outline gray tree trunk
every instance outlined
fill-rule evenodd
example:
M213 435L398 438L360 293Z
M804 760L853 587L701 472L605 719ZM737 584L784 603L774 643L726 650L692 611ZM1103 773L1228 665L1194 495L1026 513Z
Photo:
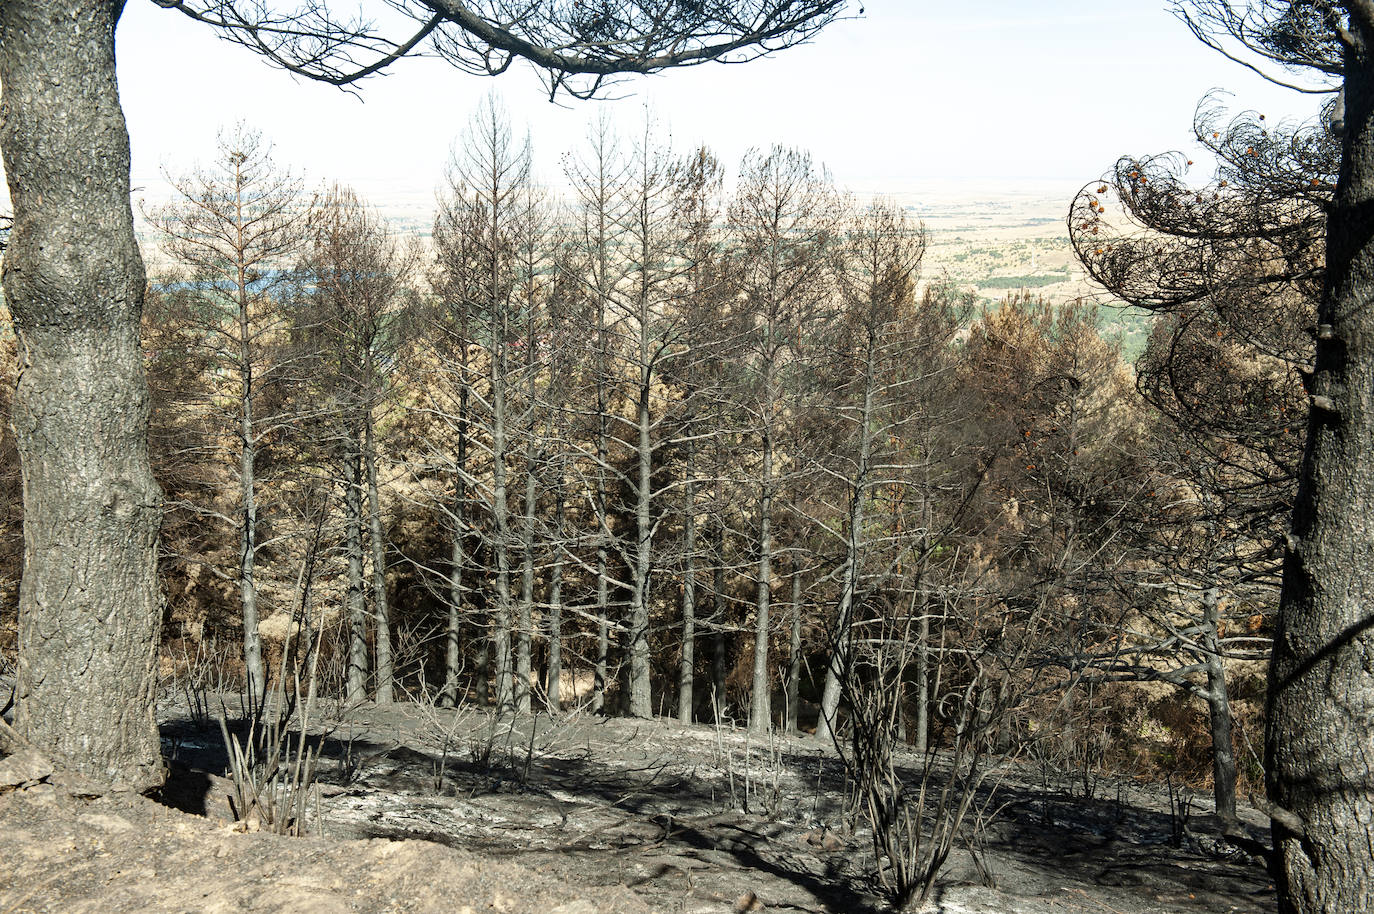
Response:
M252 359L249 347L248 305L245 276L240 268L239 283L240 364L242 371L242 390L240 400L240 476L240 597L243 632L246 689L251 707L261 707L265 691L265 674L261 650L255 576L256 540L256 502L255 495L256 441L254 432Z
M347 684L347 701L352 705L366 700L368 671L367 616L364 593L363 558L361 537L362 515L362 478L361 460L354 441L350 441L345 470L345 546L347 570L346 582L347 586L346 601L349 623L349 638Z
M833 727L841 696L841 682L846 662L855 595L861 579L864 542L865 504L869 494L870 482L869 476L872 451L872 428L875 389L880 380L877 376L877 334L871 330L866 351L864 396L858 424L859 438L858 457L855 476L851 483L848 534L842 582L829 663L827 669L815 738L826 744L833 742Z
M393 700L393 683L394 677L391 648L390 615L385 572L386 568L385 546L382 527L373 416L369 407L363 415L364 427L363 454L367 487L370 545L373 569L373 614L375 621L375 642L376 676L375 699L378 704L390 704Z
M772 543L771 514L773 495L772 465L773 459L772 429L766 425L763 432L760 474L760 505L755 634L749 729L757 733L766 733L771 727L771 697L769 687L768 665L770 618Z
M912 744L916 752L923 753L927 750L929 726L929 644L930 634L928 608L923 604L917 626L917 637L918 641L914 654L914 680L915 702L913 710L913 723Z
M554 516L555 534L557 539L556 552L550 573L548 620L548 663L546 683L547 702L550 713L558 713L561 709L562 652L561 647L561 619L563 599L563 568L562 551L564 503L561 478L555 494Z
M1203 594L1204 647L1206 651L1207 698L1213 754L1214 793L1216 814L1226 822L1236 822L1236 768L1232 740L1232 721L1224 662L1219 641L1219 618L1218 589L1210 586Z
M467 500L467 442L469 414L469 392L467 376L468 317L464 310L460 327L460 372L459 405L457 421L458 435L455 460L456 464L452 538L450 550L449 607L446 632L445 681L441 703L447 707L457 706L459 696L459 681L462 669L461 628L466 589L464 581L467 559L465 544ZM485 705L486 697L484 687L479 693L479 702Z
M515 668L515 699L517 713L528 714L531 710L531 674L532 670L531 651L535 573L535 537L537 485L536 460L531 442L526 457L526 473L521 538L521 588L519 605ZM533 350L533 340L528 347Z
M1266 741L1266 775L1269 798L1276 808L1274 831L1280 911L1331 914L1369 909L1374 892L1374 682L1374 596L1374 429L1374 216L1374 17L1350 2L1350 27L1356 46L1346 52L1344 149L1333 208L1329 210L1325 286L1319 308L1312 404L1290 538L1285 551L1282 594L1270 668Z
M445 634L445 679L439 702L442 707L454 707L458 704L459 686L459 677L462 665L461 644L461 626L464 597L463 573L465 560L460 517L453 532L450 550L450 570L448 584L448 609Z
M129 203L129 143L116 82L114 30L120 4L88 0L61 4L8 0L0 6L0 142L16 221L4 259L4 291L22 347L24 365L13 400L13 423L23 470L24 548L18 631L17 728L22 735L98 784L118 790L146 791L163 783L164 774L154 713L157 647L162 610L156 555L162 496L149 467L147 444L149 405L139 333L145 280Z
M715 531L715 567L713 571L713 615L717 629L712 642L712 687L715 718L714 722L719 723L726 710L726 686L728 671L728 645L725 624L728 613L725 595L724 543L725 537L724 522L722 518L717 523ZM718 481L716 497L717 510L723 510L722 486Z
M595 713L605 713L610 633L608 612L609 596L609 556L605 540L606 532L602 529L598 534L598 543L596 555L596 576L597 580L596 601L597 637L591 710ZM604 390L605 380L598 371L598 430L596 484L596 507L599 523L606 519L606 492L605 463L608 458L607 424Z
M636 543L632 573L632 596L629 617L629 680L628 713L631 717L647 718L653 715L650 686L650 662L648 637L649 621L648 608L652 541L651 490L652 452L650 407L649 402L651 377L645 362L642 368L637 410L638 440L637 444ZM641 338L648 331L641 323Z
M478 645L474 662L475 697L478 705L485 708L490 702L489 680L491 669L490 656L492 643L490 615L488 610L487 620L478 639Z
M695 483L695 446L689 443L686 464L687 481L685 495L684 539L685 561L682 603L682 643L679 673L678 698L678 720L684 724L691 724L694 719L694 690L696 599L696 543L697 537Z
M505 362L504 358L494 356L491 360L492 406L492 513L493 529L492 550L496 564L494 604L492 611L493 634L492 641L495 669L497 714L505 715L515 710L515 695L511 651L513 612L511 586L509 509L507 495L507 474ZM503 347L499 343L496 348L500 353Z
M802 666L801 647L801 605L802 579L799 560L794 557L791 579L791 594L790 609L791 623L789 643L789 660L786 681L786 715L784 728L786 732L795 733L799 731L799 685Z

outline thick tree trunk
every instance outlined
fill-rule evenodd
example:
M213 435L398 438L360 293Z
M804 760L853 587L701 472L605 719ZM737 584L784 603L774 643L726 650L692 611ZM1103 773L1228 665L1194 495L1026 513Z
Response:
M1270 670L1266 746L1266 787L1276 810L1274 826L1280 911L1331 914L1369 909L1374 899L1374 714L1374 524L1374 351L1374 125L1374 16L1352 11L1349 22L1357 44L1346 57L1344 154L1334 205L1328 217L1327 278L1319 311L1312 407L1292 526L1285 554L1282 596Z
M349 623L349 638L347 684L347 700L350 705L366 701L368 671L367 618L364 594L363 558L361 537L362 515L362 479L361 460L356 448L356 441L350 441L345 468L345 545L347 572L346 583L346 601Z
M385 573L386 569L385 546L382 527L373 418L369 409L364 416L364 460L368 502L370 547L373 567L373 615L375 619L376 700L377 704L390 704L393 700L393 670L390 629L390 615Z
M149 467L147 445L149 405L139 334L145 281L129 204L129 144L115 78L114 31L119 5L108 2L47 3L9 0L0 5L0 141L16 221L4 259L4 291L21 344L23 367L13 401L13 422L23 471L24 545L18 636L17 728L25 737L95 782L112 789L143 791L161 785L164 776L154 712L157 649L162 603L155 560L162 499Z

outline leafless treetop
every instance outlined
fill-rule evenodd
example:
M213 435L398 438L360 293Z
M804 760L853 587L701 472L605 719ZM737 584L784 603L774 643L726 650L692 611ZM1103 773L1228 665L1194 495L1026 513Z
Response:
M376 0L344 5L353 9L337 9L324 0L276 3L265 0L153 0L161 7L179 10L298 75L339 85L352 83L411 53L440 56L466 72L497 75L521 58L543 69L551 97L561 90L576 97L591 97L618 74L648 74L667 68L713 61L740 62L804 42L840 15L848 0Z

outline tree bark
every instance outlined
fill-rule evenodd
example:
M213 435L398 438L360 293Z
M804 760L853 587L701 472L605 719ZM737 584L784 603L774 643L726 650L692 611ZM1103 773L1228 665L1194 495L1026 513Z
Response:
M1290 538L1285 551L1282 595L1270 669L1266 742L1266 777L1270 801L1282 811L1273 821L1280 911L1330 914L1368 909L1374 897L1374 670L1374 618L1369 607L1374 584L1374 430L1374 246L1374 20L1374 16L1351 10L1350 27L1357 45L1346 54L1344 150L1334 205L1329 214L1325 286L1319 308L1313 398Z
M818 740L827 744L833 741L833 728L841 697L841 680L846 666L855 595L860 583L864 543L865 504L870 488L870 465L872 454L872 422L874 410L874 395L877 384L877 331L871 328L867 344L865 361L864 396L858 424L859 438L856 473L850 485L850 505L844 569L831 652L826 674L816 734Z
M462 663L461 623L464 592L463 574L465 559L460 518L455 525L450 546L450 570L448 584L448 609L445 636L445 678L440 700L441 707L455 707L458 701L459 679Z
M648 637L649 619L648 608L651 560L653 518L651 513L652 457L651 422L649 399L651 378L646 363L642 363L637 412L638 439L637 443L636 538L633 567L633 589L628 623L629 671L628 715L633 717L647 718L653 715L650 686L650 662ZM641 355L645 347L648 321L641 321Z
M760 478L759 556L757 570L755 637L749 727L755 733L766 733L771 727L771 697L769 689L768 662L772 545L771 515L773 494L772 466L773 456L772 429L766 425L763 432Z
M378 482L374 421L370 405L365 409L363 455L367 487L370 546L373 568L373 614L375 621L375 642L376 678L375 699L378 704L390 704L393 700L393 670L390 629L390 616L385 572L386 564ZM369 376L373 372L369 363Z
M521 588L519 604L515 670L515 697L517 713L528 714L531 710L531 674L532 670L531 647L533 627L533 615L535 572L537 485L537 458L532 440L527 446L525 465L525 486L521 535ZM532 379L533 369L532 362L525 367ZM529 384L529 397L533 400L533 380ZM528 348L533 353L534 342L531 338Z
M157 576L156 542L161 516L161 494L149 467L147 444L149 402L139 335L145 280L129 203L129 142L116 82L114 35L120 4L90 0L59 5L24 0L0 4L0 140L15 219L4 261L4 292L22 348L22 370L13 401L13 421L23 473L24 549L18 632L17 728L22 735L96 783L113 789L144 791L162 784L164 774L154 713L157 644L163 604Z
M555 545L556 552L550 573L548 637L548 661L546 687L548 709L550 713L555 714L561 711L562 652L561 647L561 619L563 599L563 571L562 548L564 513L563 483L561 479L556 483L554 514L555 533L557 541Z
M799 560L794 555L791 579L791 594L790 609L791 621L789 645L789 660L786 681L785 702L786 706L784 731L795 734L799 729L799 688L802 665L801 646L802 639L801 608L802 579Z
M497 343L498 356L491 358L492 410L492 549L495 560L495 589L492 613L493 632L492 645L495 668L497 713L501 716L515 711L515 697L511 650L512 613L509 512L507 494L506 394L505 367L503 344Z
M364 595L363 562L361 537L362 515L362 479L361 460L355 441L349 441L349 451L345 458L345 544L347 571L347 588L346 599L349 623L349 638L347 684L347 700L349 704L357 704L366 700L368 671L367 616Z
M457 426L458 436L455 459L453 519L452 539L450 549L449 607L446 636L445 679L442 702L447 707L456 707L459 697L459 679L462 667L461 628L466 589L464 575L468 559L465 546L467 507L467 448L469 413L468 358L468 317L465 309L460 319L460 381ZM486 698L485 691L480 691L478 696L479 704L485 704Z
M714 563L712 588L713 594L712 614L716 628L712 643L712 690L714 723L720 723L726 711L726 687L728 671L728 646L726 624L728 613L725 592L725 523L723 513L717 517L714 533ZM724 486L718 474L715 487L716 512L724 511ZM724 465L717 447L716 473L720 474Z
M929 664L930 652L929 648L930 630L928 606L922 605L917 627L917 643L914 655L914 682L915 702L913 710L912 748L918 753L925 754L928 746L929 718Z
M694 719L694 682L696 623L696 558L697 541L695 471L695 445L689 442L685 471L687 478L685 497L684 538L685 561L682 602L682 644L679 671L678 702L678 720L684 724L691 724Z
M252 364L249 349L248 305L243 276L240 269L239 321L240 329L240 364L242 369L240 407L240 465L239 469L240 501L240 604L242 617L246 689L251 707L260 707L265 693L265 674L261 650L255 574L256 558L256 439L254 431Z
M1209 717L1213 756L1214 799L1217 816L1227 823L1237 822L1236 799L1236 766L1232 741L1232 721L1225 668L1219 641L1219 620L1218 589L1214 586L1203 592L1204 639Z

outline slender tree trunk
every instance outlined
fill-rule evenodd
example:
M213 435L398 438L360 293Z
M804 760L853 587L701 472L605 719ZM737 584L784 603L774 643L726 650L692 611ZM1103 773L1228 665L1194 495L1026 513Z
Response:
M1329 211L1325 286L1319 309L1312 406L1292 525L1285 555L1282 594L1270 670L1266 744L1266 773L1269 798L1277 809L1274 831L1280 911L1331 914L1368 909L1374 897L1374 749L1374 619L1369 608L1374 586L1374 454L1374 311L1369 301L1374 275L1374 14L1345 2L1355 46L1346 51L1344 155L1333 208Z
M17 728L30 740L97 784L119 790L148 791L165 779L154 715L156 656L163 603L157 575L156 542L161 516L161 493L150 471L147 448L149 404L139 332L145 281L129 204L129 145L116 82L113 32L120 4L87 0L62 4L8 0L0 6L0 142L16 221L4 259L4 292L21 344L23 367L13 399L12 419L23 471L24 547L18 630Z
M489 679L491 671L491 664L490 660L493 636L491 630L491 614L489 609L485 614L486 621L480 624L480 632L474 665L475 695L477 704L482 707L488 706L490 701Z
M682 610L682 643L679 673L678 698L678 720L684 724L691 724L694 719L694 689L696 601L696 556L697 544L695 477L695 446L689 443L686 464L684 535L685 565L683 583Z
M1210 586L1203 595L1204 647L1206 651L1207 698L1213 754L1213 771L1216 814L1227 823L1237 821L1236 802L1236 768L1232 740L1232 722L1225 669L1219 642L1219 622L1218 589Z
M801 647L802 616L801 610L802 579L799 559L794 555L792 562L790 611L791 625L789 644L789 661L786 679L786 707L785 732L796 733L799 729L799 685L802 666Z
M769 687L768 658L771 586L772 539L771 516L773 493L772 467L773 457L772 428L764 427L760 473L759 558L757 568L757 583L755 637L749 727L753 732L767 732L771 727L771 697Z
M929 640L930 636L928 607L922 602L921 614L917 624L917 643L914 658L914 683L915 697L912 744L916 752L923 753L927 750L929 725L928 721L929 707Z
M712 643L712 688L715 707L715 722L719 723L726 710L726 686L728 670L728 644L725 626L728 613L728 606L725 595L724 541L725 533L723 520L718 520L715 531L715 549L716 563L713 572L713 615L717 628ZM717 505L719 511L723 503L722 486L717 482Z
M450 548L451 558L449 585L449 606L446 635L445 680L442 703L447 707L457 706L459 698L459 679L462 667L462 651L461 628L465 598L464 574L468 559L465 546L467 507L467 443L469 407L469 394L467 374L467 317L465 311L460 324L461 342L458 424L452 540ZM478 691L479 703L486 704L485 687Z
M841 680L846 664L855 595L860 582L864 538L865 506L870 486L869 475L872 452L872 420L874 409L874 393L877 382L877 338L870 333L865 364L865 388L858 426L859 442L856 475L851 485L847 543L840 597L816 734L817 739L828 745L833 739L833 728L841 697Z
M362 470L356 440L351 440L346 458L345 477L345 543L347 570L347 591L346 598L349 622L349 639L347 685L347 701L352 705L366 700L368 671L367 616L364 595L363 565L361 535L362 517Z
M532 670L531 651L535 573L535 534L537 486L536 458L532 451L526 455L526 473L521 538L522 560L515 671L515 690L516 712L527 715L531 710L531 674Z
M629 693L628 712L631 717L647 718L653 715L650 686L649 625L648 603L651 565L652 533L651 499L652 491L652 455L649 376L646 369L642 369L637 412L638 426L636 512L636 545L633 573L633 588L629 620Z
M457 516L450 546L450 570L448 584L448 609L445 634L445 678L440 703L442 707L456 707L459 695L459 677L462 665L461 644L461 627L464 599L464 587L463 576L465 559L462 531L461 509L455 508Z
M507 495L505 389L503 359L492 358L492 475L493 551L496 565L495 584L495 603L492 613L493 630L492 647L495 667L497 712L503 716L515 710L515 697L511 653L513 604L510 582L510 527Z
M363 454L367 487L370 546L373 569L373 614L375 621L376 703L389 705L393 699L393 683L394 675L391 650L390 615L385 572L386 568L385 545L383 537L377 467L377 460L373 417L370 408L364 412L364 440Z
M564 504L562 482L560 478L555 495L554 515L555 533L557 539L555 555L550 572L548 638L548 668L546 686L549 713L558 713L561 709L562 652L561 647L561 618L563 599L563 570L562 549Z
M827 668L815 738L827 744L833 741L834 724L841 697L841 681L846 664L855 590L858 582L861 542L861 526L863 522L863 493L857 489L851 492L850 526L839 602L829 661Z
M254 377L251 344L250 307L245 270L240 263L237 276L239 365L242 385L239 406L240 465L239 470L240 500L240 596L243 633L246 689L251 707L261 707L265 691L265 673L261 651L255 575L257 507L256 502L256 441L254 425Z
M606 532L603 528L598 533L598 542L596 556L596 576L597 580L596 601L597 637L591 710L595 713L605 713L610 633L608 612L609 596L609 556L605 540ZM606 488L605 467L608 456L608 446L604 394L602 390L605 379L598 377L598 421L599 425L597 446L596 497L597 523L606 524Z

